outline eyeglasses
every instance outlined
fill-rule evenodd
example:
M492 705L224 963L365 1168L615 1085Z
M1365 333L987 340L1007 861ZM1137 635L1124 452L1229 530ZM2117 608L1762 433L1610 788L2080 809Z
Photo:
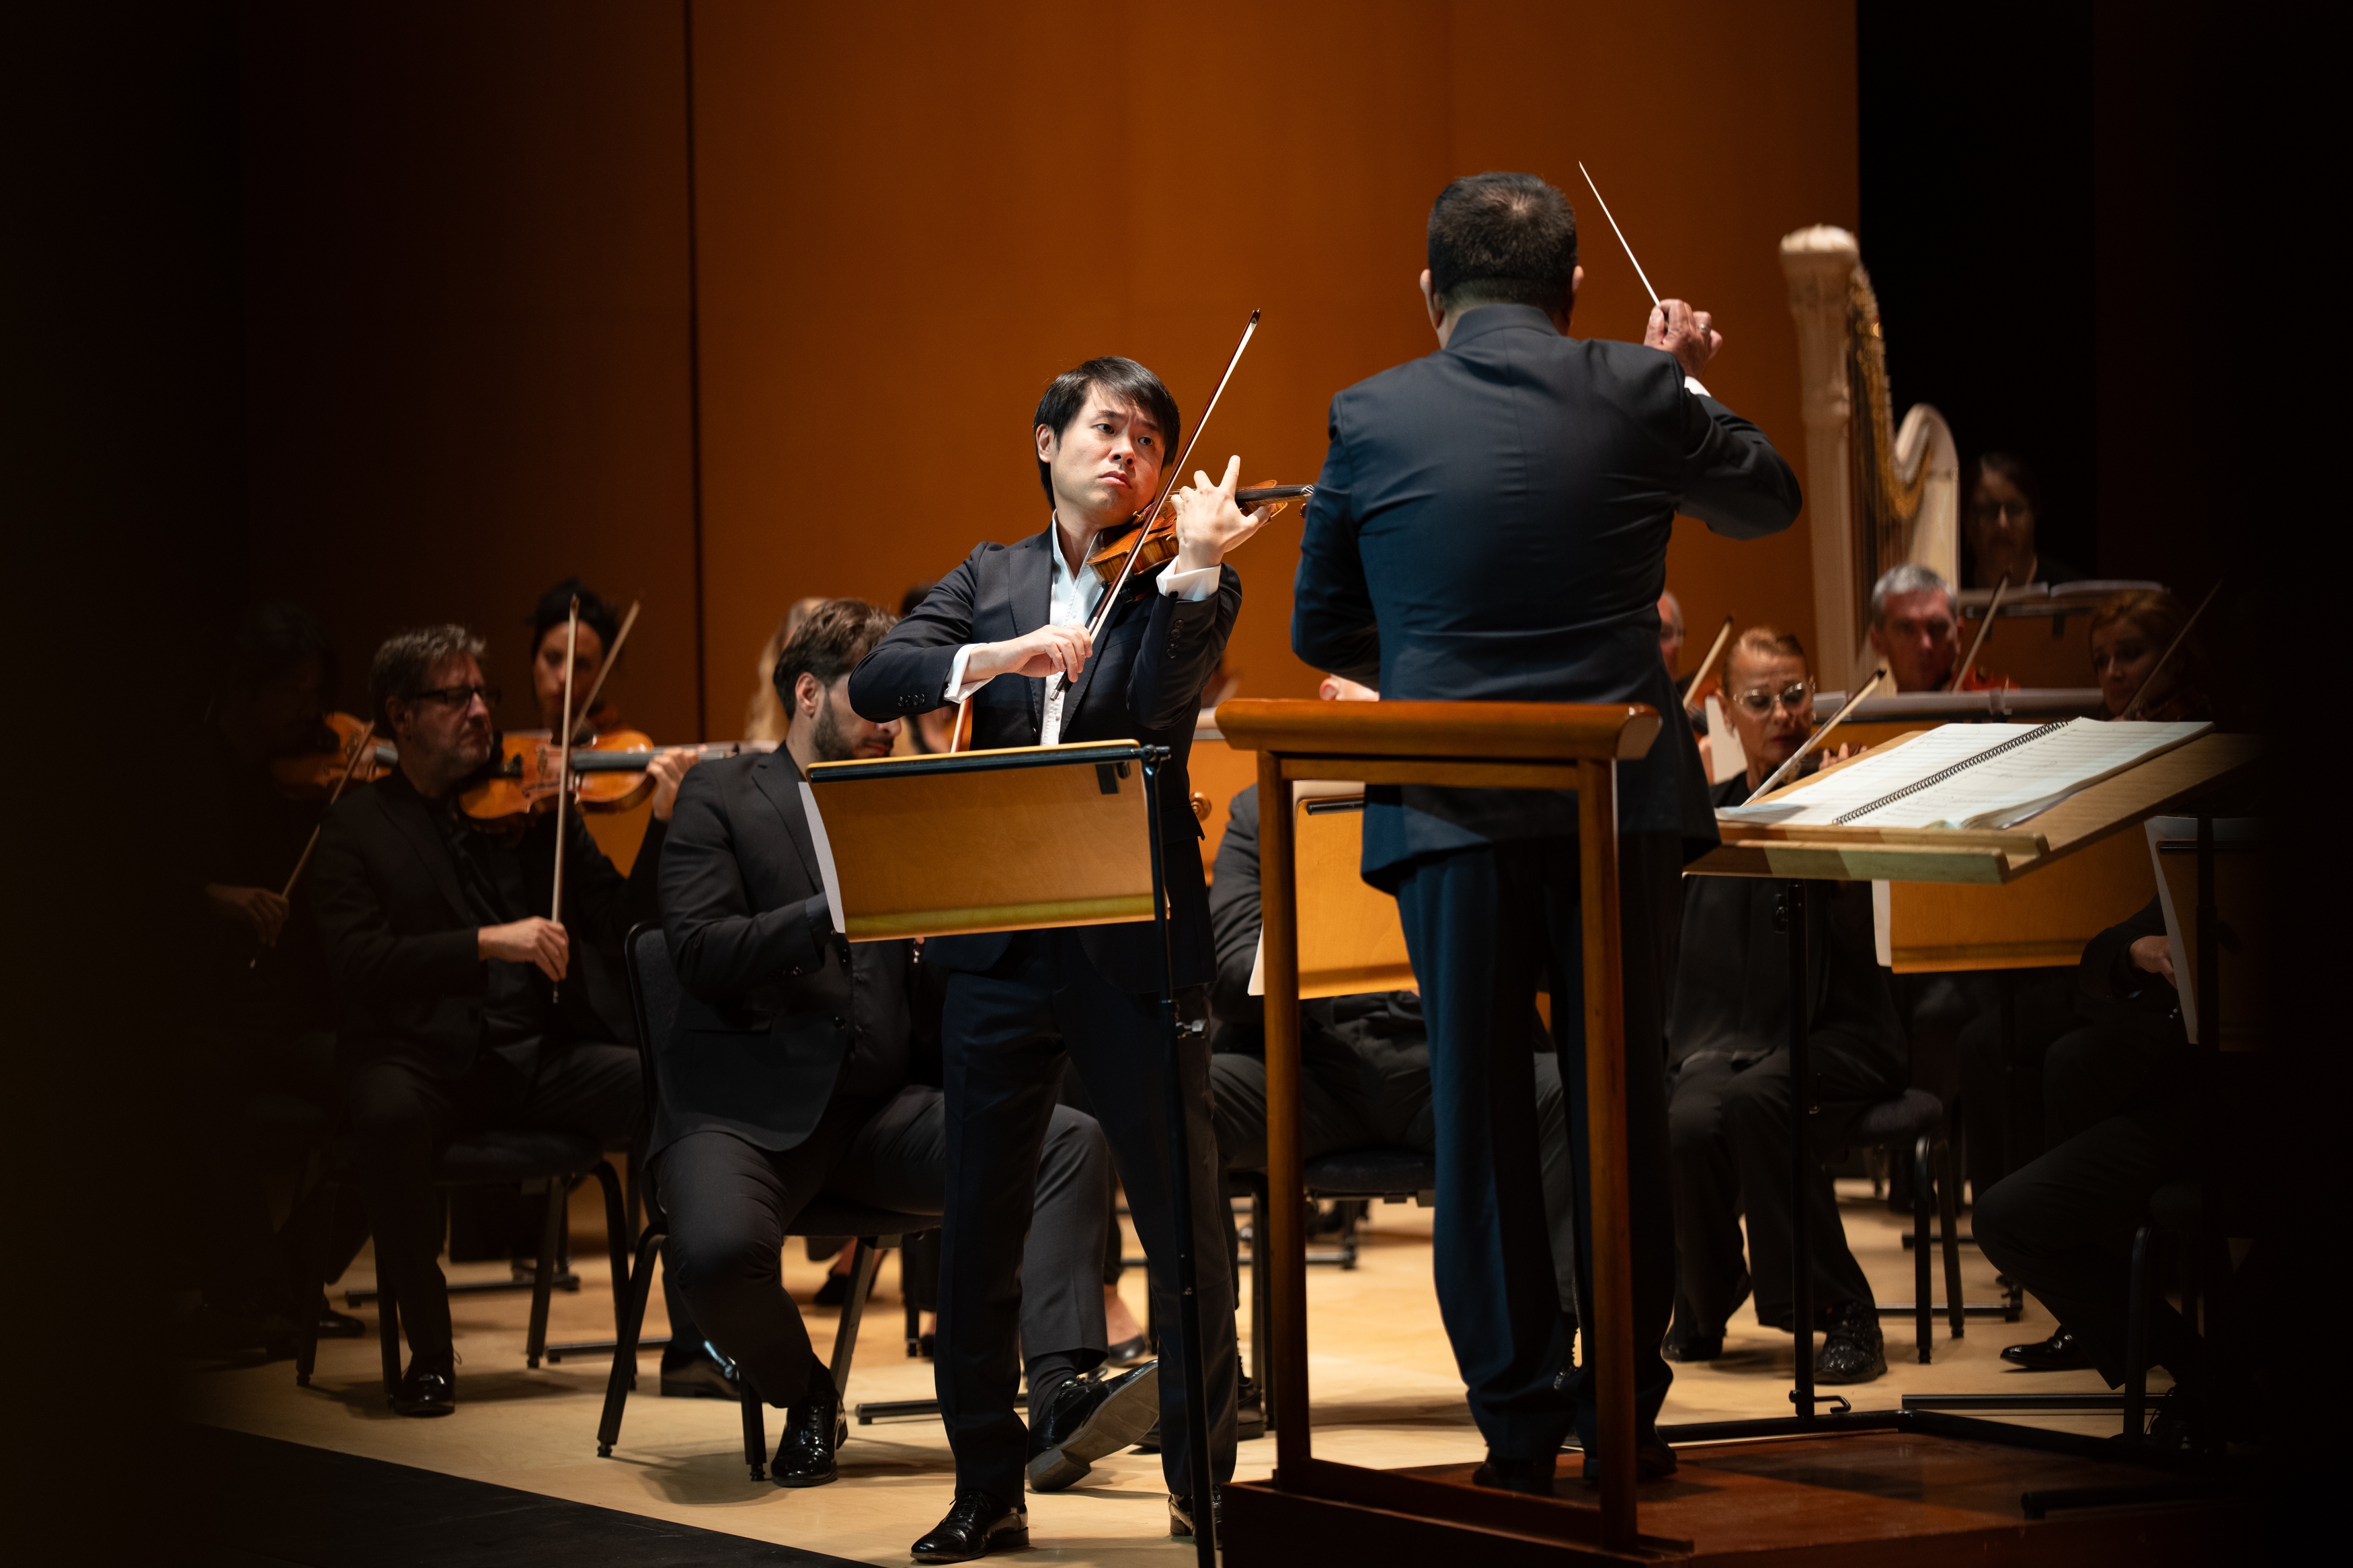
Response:
M1760 688L1732 694L1732 700L1757 714L1763 714L1778 703L1794 711L1799 710L1810 701L1814 688L1814 681L1810 678L1788 685L1777 691Z
M1978 501L1972 503L1970 510L1973 519L1981 523L1992 523L2001 520L2005 513L2023 521L2031 517L2032 510L2031 504L2022 499Z
M480 685L466 685L427 689L416 693L410 700L418 702L430 701L459 709L469 707L473 699L480 698L487 708L496 710L503 694L498 687Z

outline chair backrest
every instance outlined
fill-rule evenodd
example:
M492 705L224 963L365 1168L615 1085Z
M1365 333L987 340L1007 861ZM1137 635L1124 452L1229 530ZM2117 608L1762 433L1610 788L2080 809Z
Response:
M677 1019L684 995L668 951L665 931L659 922L649 921L632 927L625 942L625 967L636 1027L641 1078L640 1122L635 1142L641 1150L649 1137L659 1098L654 1054L666 1040ZM648 1172L648 1198L654 1201Z

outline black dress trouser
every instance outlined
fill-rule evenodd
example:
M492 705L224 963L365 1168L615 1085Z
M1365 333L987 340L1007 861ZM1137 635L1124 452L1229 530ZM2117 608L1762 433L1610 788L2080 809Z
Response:
M1737 1302L1743 1259L1739 1215L1745 1205L1757 1321L1770 1327L1792 1327L1790 1142L1791 1089L1787 1047L1742 1064L1724 1053L1701 1053L1679 1065L1670 1094L1669 1120L1673 1155L1678 1256L1677 1331L1680 1340L1721 1339ZM1848 1302L1873 1303L1871 1288L1844 1236L1831 1177L1817 1163L1804 1194L1817 1312ZM1839 1036L1817 1032L1808 1041L1821 1110L1808 1120L1816 1153L1841 1146L1841 1131L1867 1104L1899 1091L1839 1047Z
M1172 1493L1192 1495L1176 1256L1176 1205L1166 1111L1166 1049L1157 996L1118 991L1101 977L1072 929L1016 932L1000 960L985 973L952 973L945 999L944 1044L948 1179L934 1378L957 1468L957 1490L984 1489L1006 1503L1023 1496L1027 1432L1013 1406L1020 1373L1016 1345L1025 1289L1020 1262L1032 1220L1032 1186L1068 1060L1075 1066L1107 1140L1145 1254L1154 1308L1163 1327L1159 1385L1163 1471ZM1231 1300L1210 1104L1206 1037L1181 1034L1196 1285L1204 1305ZM1231 1479L1239 1369L1231 1313L1202 1311L1213 1479Z
M946 1166L944 1103L939 1089L908 1085L887 1096L836 1097L807 1137L787 1151L765 1150L729 1131L706 1130L687 1134L661 1151L653 1163L657 1194L670 1229L664 1264L700 1332L744 1372L763 1398L778 1407L798 1403L824 1360L814 1349L797 1307L781 1283L781 1251L793 1221L819 1193L903 1214L936 1214L942 1210ZM1065 1106L1053 1110L1034 1175L1037 1220L1019 1256L1024 1284L1019 1331L1027 1355L1107 1350L1098 1273L1111 1166L1103 1139L1092 1119Z
M612 1141L626 1136L636 1121L641 1092L640 1063L634 1048L611 1043L480 1052L466 1073L442 1078L423 1061L402 1056L381 1057L355 1068L347 1087L356 1164L366 1190L378 1272L392 1284L412 1354L420 1362L445 1361L453 1348L447 1286L438 1261L442 1239L441 1207L432 1177L435 1147L470 1131L559 1128Z
M1433 1258L1440 1304L1477 1425L1495 1456L1521 1460L1552 1456L1573 1428L1588 1446L1597 1436L1597 1393L1591 1363L1570 1370L1570 1327L1560 1308L1544 1205L1533 1049L1534 996L1547 967L1558 975L1553 1015L1580 1218L1576 1268L1585 1323L1593 1323L1588 1121L1584 1037L1584 964L1577 840L1569 837L1488 845L1413 861L1398 884L1398 905L1422 996L1430 1038L1439 1173ZM1674 1220L1663 1070L1665 983L1673 967L1683 845L1672 832L1620 835L1621 960L1637 1428L1651 1429L1673 1374L1659 1351L1672 1313L1675 1282Z

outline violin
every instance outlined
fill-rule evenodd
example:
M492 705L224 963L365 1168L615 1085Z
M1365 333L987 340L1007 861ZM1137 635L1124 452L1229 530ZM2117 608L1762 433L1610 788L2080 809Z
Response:
M330 712L323 715L317 738L318 750L272 760L269 767L280 794L291 800L329 801L346 782L364 784L390 772L389 747L370 747L368 756L357 757L364 737L372 734L375 725L347 713Z
M1086 563L1105 584L1117 584L1135 541L1135 531L1145 512L1140 511L1127 522L1099 533ZM1174 559L1179 550L1173 515L1163 507L1145 537L1134 563L1134 574L1140 576ZM1269 508L1268 521L1286 510L1294 499L1303 504L1314 494L1314 486L1263 484L1236 491L1234 503L1246 513L1264 505Z
M459 812L479 828L498 828L554 806L561 750L547 734L508 734L501 737L501 756L459 797ZM645 768L660 749L643 732L623 728L575 741L570 752L571 805L590 813L614 813L630 810L649 798L654 783ZM697 762L733 756L748 749L743 742L709 742L691 748Z

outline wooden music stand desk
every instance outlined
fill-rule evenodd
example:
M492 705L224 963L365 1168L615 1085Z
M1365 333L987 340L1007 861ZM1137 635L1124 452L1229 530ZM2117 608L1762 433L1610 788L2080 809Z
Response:
M1346 1504L1378 1498L1382 1508L1457 1508L1459 1490L1313 1458L1308 1411L1304 1237L1295 1194L1305 1187L1300 1131L1300 971L1297 849L1289 802L1294 779L1578 791L1585 946L1586 1046L1595 1313L1587 1351L1599 1370L1600 1508L1584 1513L1593 1544L1609 1552L1640 1552L1635 1498L1631 1304L1615 805L1616 761L1644 756L1661 728L1658 714L1647 706L1516 703L1239 700L1218 709L1219 727L1232 746L1258 752L1268 1141L1271 1368L1263 1370L1279 1412L1276 1473L1264 1493L1269 1506L1289 1497ZM1260 1509L1236 1496L1237 1518Z

